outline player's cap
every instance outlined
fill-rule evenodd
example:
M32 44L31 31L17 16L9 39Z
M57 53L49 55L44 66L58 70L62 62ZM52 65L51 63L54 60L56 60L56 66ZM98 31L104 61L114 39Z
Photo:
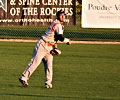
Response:
M62 14L66 15L65 11L61 10L57 12L56 15L58 18L60 14Z

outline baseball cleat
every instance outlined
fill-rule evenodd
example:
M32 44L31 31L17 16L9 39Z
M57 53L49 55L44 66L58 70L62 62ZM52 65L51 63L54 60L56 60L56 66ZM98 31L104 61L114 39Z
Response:
M25 87L28 87L28 82L23 80L20 78L19 79L20 83Z
M45 88L52 88L52 84L45 84Z

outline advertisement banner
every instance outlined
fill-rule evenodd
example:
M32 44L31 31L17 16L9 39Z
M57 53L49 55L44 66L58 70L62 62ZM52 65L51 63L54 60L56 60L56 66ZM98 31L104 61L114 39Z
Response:
M120 0L82 0L82 27L85 28L120 28Z
M75 25L75 0L0 0L0 25L32 25L36 26L43 25L49 25L56 17L56 12L62 9L63 10L65 11L67 15L66 14L65 25Z

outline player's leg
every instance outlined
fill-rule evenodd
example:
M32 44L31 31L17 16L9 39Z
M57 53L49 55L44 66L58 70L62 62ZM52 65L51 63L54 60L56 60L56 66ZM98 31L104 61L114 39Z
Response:
M53 64L53 56L51 54L47 54L47 56L45 56L45 58L43 60L45 71L46 78L45 83L46 88L52 88L52 84L53 70L53 66L52 68Z
M33 53L32 58L30 62L26 68L25 69L23 73L22 74L22 75L19 80L20 80L21 83L26 87L28 85L27 81L35 70L37 68L45 54L45 52L44 48L41 44L41 43L38 42L35 47ZM21 82L26 82L24 83Z

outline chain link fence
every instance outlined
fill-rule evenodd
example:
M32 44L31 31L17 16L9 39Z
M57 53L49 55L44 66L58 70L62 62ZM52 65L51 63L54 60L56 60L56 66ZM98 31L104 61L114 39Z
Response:
M81 28L81 5L78 5L76 9L76 25L72 26L65 26L64 35L66 37L71 38L69 39L76 41L85 40L89 41L87 40L98 41L120 41L120 30L118 29L94 29L90 28L92 29L87 29ZM48 27L49 26L0 26L0 39L39 39L42 33L43 34L45 32Z

